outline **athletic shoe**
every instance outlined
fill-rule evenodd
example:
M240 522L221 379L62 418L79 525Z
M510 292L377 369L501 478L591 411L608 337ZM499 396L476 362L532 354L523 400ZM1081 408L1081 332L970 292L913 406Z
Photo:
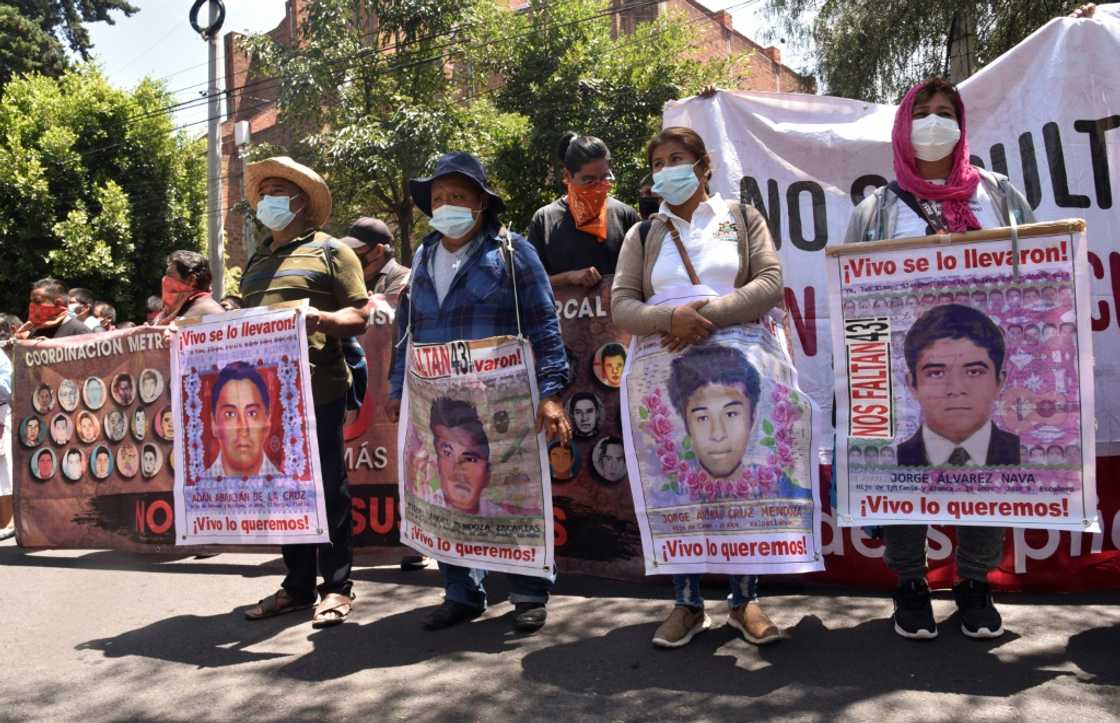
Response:
M895 611L893 616L895 633L908 639L927 640L937 638L938 630L933 614L929 589L924 579L913 579L902 582L894 594Z
M757 645L764 645L776 642L782 638L782 633L776 625L775 626L755 600L728 611L727 624L739 631L748 642Z
M990 639L1000 637L1004 632L1001 616L993 605L990 584L966 578L957 584L953 589L961 623L961 630L964 635L976 639Z
M711 621L702 608L698 609L683 605L676 605L670 615L658 628L652 640L655 646L666 648L677 648L688 644L696 634L710 628Z
M426 556L418 554L403 555L399 564L401 570L406 571L413 571L426 568L428 559Z

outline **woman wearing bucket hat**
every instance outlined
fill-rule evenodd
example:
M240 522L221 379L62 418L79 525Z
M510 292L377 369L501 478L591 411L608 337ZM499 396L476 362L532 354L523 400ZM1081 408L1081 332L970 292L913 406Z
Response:
M509 234L512 252L507 256L498 219L506 204L487 184L482 163L469 153L457 152L440 156L432 176L410 180L410 192L415 205L430 218L434 231L424 239L417 253L408 294L402 297L396 318L398 340L392 361L389 415L398 419L408 357L408 344L444 343L504 336L527 336L536 364L535 373L540 399L536 414L538 429L568 444L572 433L557 395L567 384L569 370L549 279L533 247L519 235ZM481 583L486 572L440 562L445 578L445 601L424 622L428 630L442 629L480 616L486 607L486 595ZM540 628L546 620L545 606L555 577L554 569L550 578L510 575L511 600L515 605L514 627L526 633Z
M248 165L245 172L245 193L258 218L271 232L245 266L240 288L245 308L308 298L311 306L306 315L313 396L330 543L319 545L286 545L281 548L288 572L281 589L246 612L248 619L259 619L309 608L319 599L313 618L313 628L339 624L350 614L353 597L351 590L352 545L351 500L344 460L342 428L351 376L339 340L363 333L367 323L367 294L359 260L350 248L318 230L330 218L332 201L328 186L316 172L286 157L276 157ZM324 578L316 590L316 572Z
M915 85L906 93L896 112L892 135L893 163L897 180L870 193L854 210L844 241L848 243L959 232L1033 222L1035 217L1028 202L1005 176L976 167L970 161L963 102L954 85L936 78ZM957 570L960 580L953 588L963 634L972 638L996 638L1004 633L1001 617L993 604L987 574L1001 562L1004 528L957 526ZM900 580L895 594L894 631L909 639L933 639L938 633L925 576L927 525L890 525L880 528L885 545L884 561ZM993 434L988 424L958 444L922 429L928 448L945 454L929 461L936 465L956 464L958 450L967 456L967 447L981 436Z

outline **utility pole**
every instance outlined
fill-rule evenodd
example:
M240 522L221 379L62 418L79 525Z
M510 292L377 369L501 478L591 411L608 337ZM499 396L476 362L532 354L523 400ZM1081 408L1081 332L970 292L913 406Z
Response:
M224 294L224 254L222 234L223 220L221 197L221 182L220 96L218 88L218 35L225 18L225 7L222 0L195 0L190 12L190 21L192 26L208 44L209 78L207 94L208 102L208 201L207 205L208 221L208 254L212 277L212 295L219 300ZM198 25L198 14L203 4L209 5L209 22L204 28Z
M975 19L974 13L969 11L953 14L950 28L947 52L947 70L948 80L954 84L958 84L970 76L975 72L977 64L977 43Z
M240 162L240 204L243 215L243 246L246 260L251 258L256 249L255 238L256 231L252 213L247 203L245 184L245 169L251 138L251 129L249 121L240 121L235 124L234 135L235 145L237 149Z

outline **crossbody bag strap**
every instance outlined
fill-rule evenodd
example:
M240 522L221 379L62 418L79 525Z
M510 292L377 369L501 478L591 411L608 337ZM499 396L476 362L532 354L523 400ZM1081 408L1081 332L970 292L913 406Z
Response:
M662 217L661 220L667 226L668 232L672 239L678 251L679 256L684 266L690 280L693 285L700 285L701 283L692 263L689 255L684 245L674 224L668 219Z
M499 233L499 243L501 252L506 258L510 270L515 309L515 313L518 332L518 338L523 338L519 301L518 287L516 277L516 267L514 251L511 238L508 229L503 227Z
M943 222L933 217L929 212L933 208L928 208L922 203L917 198L914 194L901 188L897 181L892 181L888 187L905 205L927 224L927 235L932 235L943 229Z

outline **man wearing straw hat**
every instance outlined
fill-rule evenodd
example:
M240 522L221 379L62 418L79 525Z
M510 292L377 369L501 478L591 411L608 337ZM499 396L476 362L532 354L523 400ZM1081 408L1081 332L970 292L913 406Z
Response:
M318 601L312 625L317 628L340 624L352 609L351 579L352 553L351 500L344 460L342 428L350 377L339 340L363 333L369 315L364 309L368 300L360 263L353 250L319 230L330 219L332 200L328 186L316 172L286 157L275 157L248 165L245 171L245 193L259 220L272 232L245 266L240 288L245 308L308 298L311 305L306 317L317 432L330 544L282 546L282 552L288 572L280 589L244 613L252 621L309 608ZM316 590L316 570L324 579Z

